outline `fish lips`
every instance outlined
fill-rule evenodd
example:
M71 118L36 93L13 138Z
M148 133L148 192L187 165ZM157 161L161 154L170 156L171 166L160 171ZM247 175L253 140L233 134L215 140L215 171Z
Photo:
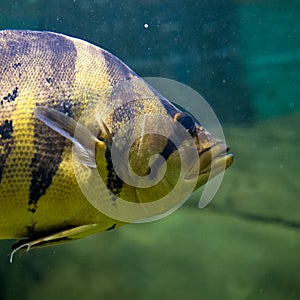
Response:
M189 171L187 176L185 176L185 180L193 180L199 176L207 174L211 179L229 167L233 162L233 158L234 158L233 154L229 152L230 149L226 143L222 142L219 142L199 153L199 158L200 166L195 166Z

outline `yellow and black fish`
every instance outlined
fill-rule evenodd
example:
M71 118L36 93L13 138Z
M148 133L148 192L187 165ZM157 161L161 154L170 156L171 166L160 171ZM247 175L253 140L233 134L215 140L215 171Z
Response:
M85 198L78 180L89 183L90 169L98 171L109 193L102 192L100 199L115 206L114 197L119 197L133 203L145 203L152 202L163 197L172 190L179 176L180 160L178 148L171 140L177 135L177 124L184 128L196 146L200 167L192 168L190 163L186 168L196 179L195 190L207 182L210 172L218 173L231 164L233 159L225 144L211 135L188 114L181 111L160 95L117 58L108 52L84 41L59 34L45 32L6 30L0 33L0 239L23 239L15 247L26 246L30 248L77 239L93 233L111 229L126 223L101 212ZM143 126L146 117L155 134L148 133L141 136L132 144L129 153L129 158L133 171L142 177L150 173L149 160L155 153L165 158L167 170L163 179L154 187L135 187L121 179L116 172L112 163L112 144L116 136L120 137L117 144L122 146L122 137L126 139ZM84 176L80 179L75 177L72 147L75 147L77 162L83 169ZM157 117L168 120L170 127L162 134L156 134L159 130L166 127L158 122ZM122 127L127 121L130 125L125 131ZM189 148L183 139L179 144ZM126 88L128 82L131 88ZM156 163L158 170L160 165Z

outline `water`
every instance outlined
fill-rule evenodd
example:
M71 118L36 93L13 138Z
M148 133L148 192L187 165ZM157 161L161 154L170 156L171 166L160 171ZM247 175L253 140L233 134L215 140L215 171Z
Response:
M204 209L197 209L197 195L174 214L156 223L128 226L57 247L38 250L16 257L13 266L8 263L11 241L0 241L0 299L39 299L42 294L44 299L121 299L222 299L298 299L300 294L300 237L300 216L299 156L300 56L299 51L300 1L178 1L58 1L32 1L0 1L0 27L56 31L87 40L104 48L115 54L142 76L159 76L181 81L201 93L213 107L224 126L225 135L235 155L235 163L226 173L222 186L212 203Z

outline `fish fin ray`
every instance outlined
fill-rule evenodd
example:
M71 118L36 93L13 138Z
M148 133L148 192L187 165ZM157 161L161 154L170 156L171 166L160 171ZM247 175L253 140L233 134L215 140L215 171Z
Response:
M105 143L99 140L84 126L67 115L52 108L46 107L36 107L35 112L35 116L46 125L52 129L72 142L74 146L75 154L79 160L82 164L92 168L96 168L95 155L95 143L97 142L98 147L105 148Z

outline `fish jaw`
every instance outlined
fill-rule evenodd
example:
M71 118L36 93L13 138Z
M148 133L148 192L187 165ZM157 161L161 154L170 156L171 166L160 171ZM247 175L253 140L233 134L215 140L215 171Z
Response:
M198 151L199 163L198 165L192 166L185 177L185 180L189 181L198 179L194 190L196 190L213 178L219 174L224 171L232 165L234 158L233 154L229 152L230 148L225 142L215 137L203 127L197 125L196 135L195 133L194 140Z

